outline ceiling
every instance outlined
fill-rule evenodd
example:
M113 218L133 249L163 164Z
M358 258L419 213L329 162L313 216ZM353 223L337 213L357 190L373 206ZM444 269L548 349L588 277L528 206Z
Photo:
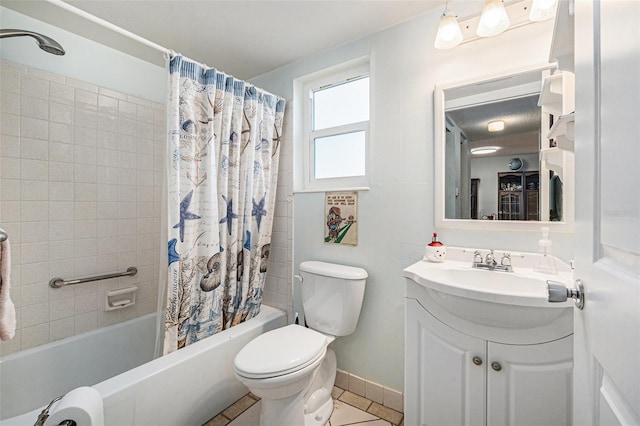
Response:
M164 47L243 79L248 79L308 56L363 37L435 9L444 8L445 0L355 0L341 1L321 0L255 1L233 0L176 0L172 1L140 0L65 0L71 5ZM3 0L2 5L38 19L160 65L165 64L162 55L155 50L87 21L47 1Z
M486 154L482 157L494 156L518 155L537 153L539 148L539 136L541 117L541 110L537 104L539 95L533 95L511 99L447 111L446 116L456 124L469 141L469 149L485 146L497 146L502 148L494 154ZM487 128L489 121L502 120L505 124L504 130L497 132L489 132Z

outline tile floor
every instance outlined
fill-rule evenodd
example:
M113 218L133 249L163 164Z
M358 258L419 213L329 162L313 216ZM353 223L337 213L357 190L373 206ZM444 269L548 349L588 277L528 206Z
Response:
M327 426L403 426L403 414L390 409L372 401L334 386L333 394L334 400L334 410ZM247 394L215 417L202 426L259 426L260 402L258 397L251 394ZM303 426L301 425L282 425L286 426Z

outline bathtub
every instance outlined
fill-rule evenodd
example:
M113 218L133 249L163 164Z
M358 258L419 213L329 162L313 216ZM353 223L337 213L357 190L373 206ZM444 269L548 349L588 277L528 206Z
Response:
M1 426L33 425L43 406L53 398L79 386L93 386L103 397L106 426L201 425L246 393L247 389L234 377L233 366L234 357L245 344L262 333L286 325L285 312L262 304L259 316L173 353L151 360L155 343L155 314L150 315L4 357L0 360ZM96 366L96 361L103 361L104 365Z

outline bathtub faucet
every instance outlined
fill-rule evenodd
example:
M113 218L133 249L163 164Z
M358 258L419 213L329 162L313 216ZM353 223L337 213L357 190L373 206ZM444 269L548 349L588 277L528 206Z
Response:
M46 408L44 408L38 416L38 418L34 426L43 426L49 416L49 411L52 405L64 397L64 394L55 398L48 404ZM61 426L77 426L76 422L72 420L65 420L58 425Z

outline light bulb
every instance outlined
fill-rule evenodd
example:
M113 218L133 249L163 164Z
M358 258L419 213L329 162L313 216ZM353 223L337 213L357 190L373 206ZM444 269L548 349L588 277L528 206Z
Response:
M452 12L446 11L441 18L437 32L434 47L438 49L449 49L459 45L462 41L463 37L458 23L456 17Z
M529 20L534 21L541 21L549 19L554 16L555 8L558 0L533 0L529 16Z
M487 0L483 9L482 15L481 15L477 30L477 36L484 37L495 36L505 31L509 27L510 22L503 4L501 0Z

